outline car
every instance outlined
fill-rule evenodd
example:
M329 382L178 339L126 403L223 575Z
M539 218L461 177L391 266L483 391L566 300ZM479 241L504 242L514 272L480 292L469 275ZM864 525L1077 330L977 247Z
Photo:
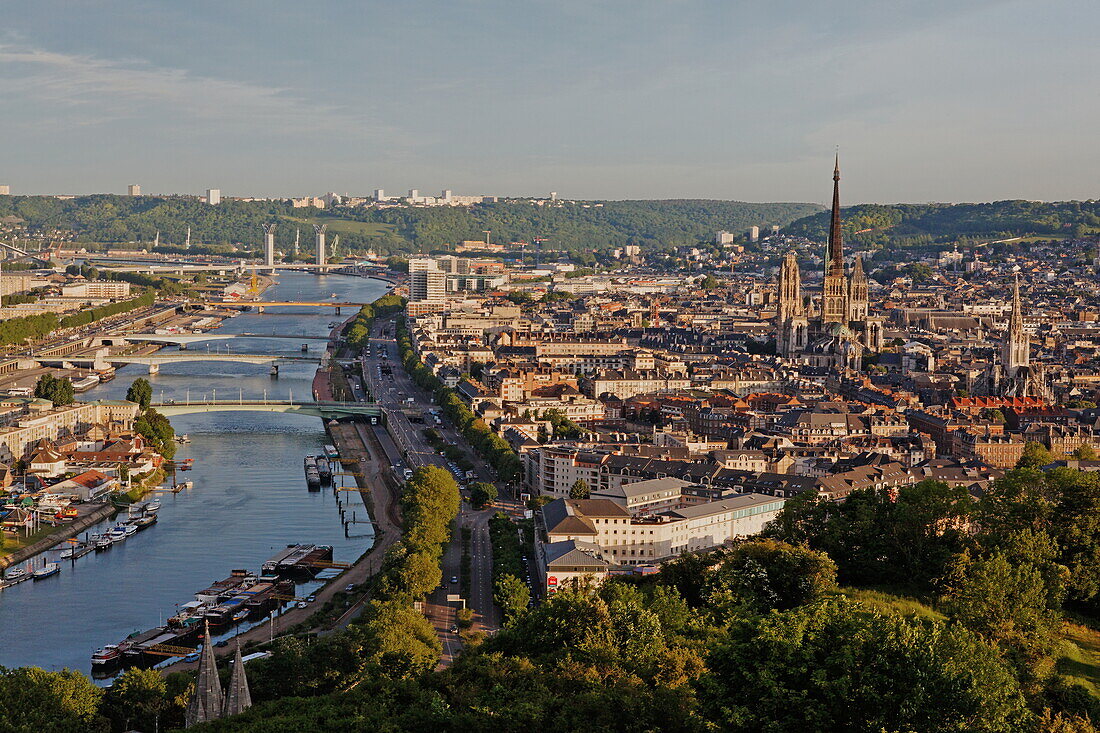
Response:
M351 583L347 585L345 589L345 593L350 593L354 592L357 588L357 584L353 583Z
M316 595L315 593L311 593L306 599L307 602L312 603L316 601Z
M458 582L458 576L452 576L450 582L453 584L457 584Z
M457 626L453 626L450 628L450 632L453 633L458 633L458 628Z
M307 608L308 608L309 604L307 601L300 601L296 604L296 608L302 609Z
M189 654L182 658L185 663L193 663L199 661L201 654L197 652L195 653Z
M217 641L214 645L215 647L222 648L228 646L229 642L228 640L224 639L223 640Z

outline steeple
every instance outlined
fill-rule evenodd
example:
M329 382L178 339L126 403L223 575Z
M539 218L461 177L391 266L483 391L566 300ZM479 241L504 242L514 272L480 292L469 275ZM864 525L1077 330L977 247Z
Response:
M213 645L208 622L205 622L204 629L203 646L194 690L185 712L185 728L222 717L224 699L213 650Z
M244 663L241 655L240 644L238 640L232 668L231 678L226 695L223 711L223 717L239 714L251 706L250 692L245 671Z
M862 321L867 318L869 305L868 283L864 270L861 256L857 256L849 280L849 319L855 321Z
M831 218L825 264L822 305L822 320L826 323L839 323L846 324L850 319L848 304L849 295L843 260L839 192L839 159L837 155L833 177L834 185Z
M843 268L842 236L841 225L839 187L840 176L839 163L839 155L838 152L835 161L833 178L834 184L828 245L828 261L830 269L834 267Z

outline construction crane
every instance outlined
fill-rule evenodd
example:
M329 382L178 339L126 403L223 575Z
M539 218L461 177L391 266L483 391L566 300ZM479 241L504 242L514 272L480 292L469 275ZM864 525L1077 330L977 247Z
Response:
M542 243L548 241L548 239L544 237L535 237L533 240L536 246L536 259L535 266L538 267L541 263L541 249Z

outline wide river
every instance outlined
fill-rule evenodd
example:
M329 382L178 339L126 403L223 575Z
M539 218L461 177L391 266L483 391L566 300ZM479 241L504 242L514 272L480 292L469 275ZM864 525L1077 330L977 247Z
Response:
M194 469L178 475L195 483L194 489L160 496L159 523L103 553L91 553L75 561L63 561L61 574L41 581L28 581L0 592L0 666L36 665L53 671L68 667L90 673L90 654L102 644L118 642L132 632L157 626L197 592L239 567L258 571L262 562L290 543L332 544L336 561L353 561L370 547L373 537L370 524L350 524L350 538L345 537L333 491L307 492L302 465L303 455L318 453L327 440L320 418L259 412L226 412L172 417L176 432L190 435L191 443L179 447L176 459L194 458ZM83 400L123 398L132 380L143 375L153 384L154 400L218 398L310 399L316 363L283 362L278 378L270 377L268 365L184 362L164 365L156 376L137 365L119 369L116 379L79 396ZM359 277L285 272L264 295L263 300L369 302L386 293L387 283ZM296 307L273 308L263 314L251 312L225 320L217 332L326 336L331 322L351 316L348 308L337 318L332 308ZM311 355L323 354L324 340L246 338L208 341L188 346L192 350L302 355L301 345L308 342ZM344 492L340 499L361 515L366 513L357 493ZM299 597L320 584L299 586Z

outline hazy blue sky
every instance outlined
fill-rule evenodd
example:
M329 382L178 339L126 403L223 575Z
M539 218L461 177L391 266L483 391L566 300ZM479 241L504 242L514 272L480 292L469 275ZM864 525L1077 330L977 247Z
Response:
M0 41L0 180L18 193L117 191L138 182L146 192L196 192L218 186L228 195L422 190L511 195L545 194L591 198L709 198L826 201L834 146L841 146L845 202L1092 198L1100 196L1100 45L1098 0L481 0L428 1L134 0L6 2Z

